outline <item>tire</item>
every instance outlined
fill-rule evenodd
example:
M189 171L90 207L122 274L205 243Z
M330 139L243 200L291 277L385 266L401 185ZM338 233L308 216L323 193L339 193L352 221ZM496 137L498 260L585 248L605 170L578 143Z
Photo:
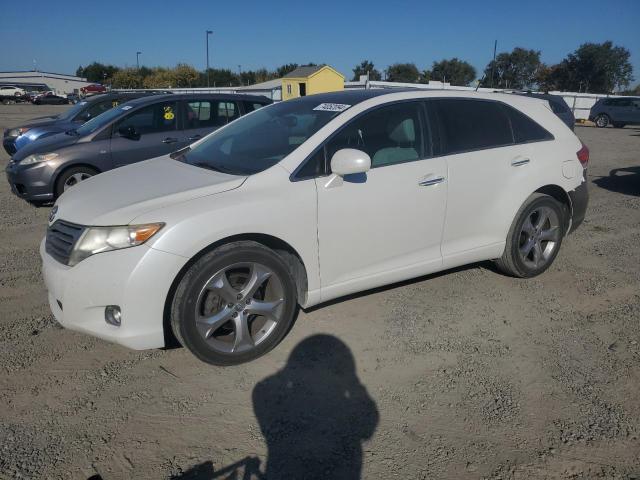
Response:
M599 128L605 128L612 122L607 114L600 114L595 117L594 121L595 125Z
M175 338L199 359L210 364L224 366L240 364L258 358L273 349L284 337L292 325L297 311L297 289L292 275L286 264L278 254L256 242L240 241L224 245L204 255L189 268L178 284L171 304L170 321Z
M519 210L509 230L503 255L495 261L499 270L508 275L519 278L527 278L536 276L544 272L554 261L560 248L565 234L567 209L564 205L548 195L536 193L529 197Z
M66 189L70 188L79 182L100 173L94 169L82 166L80 167L73 167L62 172L57 179L55 183L55 198L58 198Z
M624 128L625 126L625 124L620 122L613 122L612 124L614 128Z

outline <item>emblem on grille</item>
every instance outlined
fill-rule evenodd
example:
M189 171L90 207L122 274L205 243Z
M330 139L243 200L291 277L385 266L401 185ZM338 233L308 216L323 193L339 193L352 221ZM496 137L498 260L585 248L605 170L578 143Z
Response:
M55 204L50 212L49 217L48 216L49 223L53 222L58 210L58 206L56 205Z

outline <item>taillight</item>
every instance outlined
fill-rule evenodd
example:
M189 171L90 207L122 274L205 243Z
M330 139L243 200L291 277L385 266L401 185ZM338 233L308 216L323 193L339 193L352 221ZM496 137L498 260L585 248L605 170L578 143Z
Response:
M585 167L586 167L589 161L589 150L587 146L583 143L582 142L582 147L576 154L578 159L584 168Z

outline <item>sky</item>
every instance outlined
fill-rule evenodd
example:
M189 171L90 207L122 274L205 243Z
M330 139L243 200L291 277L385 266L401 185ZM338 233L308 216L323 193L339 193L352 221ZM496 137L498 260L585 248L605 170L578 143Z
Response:
M181 61L203 70L206 64L205 32L210 29L210 66L237 71L264 67L271 69L286 63L327 63L350 78L355 65L368 58L381 71L395 62L414 62L420 70L430 68L434 61L454 57L469 61L476 69L479 77L492 56L494 39L498 41L498 53L518 47L540 50L542 61L549 64L557 63L583 43L609 40L630 50L635 79L633 85L640 83L640 0L537 0L533 2L502 1L430 0L407 1L348 0L208 1L192 0L180 2L110 0L106 2L29 0L27 9L21 1L4 2L0 16L0 71L33 70L35 64L38 70L59 73L75 73L78 66L97 61L121 66L136 66L136 52L141 51L140 64L148 66L173 66Z

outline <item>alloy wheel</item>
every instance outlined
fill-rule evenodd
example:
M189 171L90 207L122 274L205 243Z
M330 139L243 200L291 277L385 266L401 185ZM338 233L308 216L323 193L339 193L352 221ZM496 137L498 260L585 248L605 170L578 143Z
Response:
M248 352L266 340L274 331L277 325L283 319L285 300L283 282L273 270L259 263L248 262L232 264L220 270L205 282L196 301L195 321L197 331L211 349L221 353L237 353Z
M561 233L560 220L556 212L551 208L545 206L541 206L533 210L527 217L522 225L519 237L518 249L520 257L524 264L533 269L539 269L545 266L552 257L559 243Z
M602 128L607 126L609 124L609 120L607 116L603 114L602 114L598 116L595 121L597 126Z
M78 183L91 177L93 175L86 173L75 173L65 180L63 188L63 192L74 186Z

